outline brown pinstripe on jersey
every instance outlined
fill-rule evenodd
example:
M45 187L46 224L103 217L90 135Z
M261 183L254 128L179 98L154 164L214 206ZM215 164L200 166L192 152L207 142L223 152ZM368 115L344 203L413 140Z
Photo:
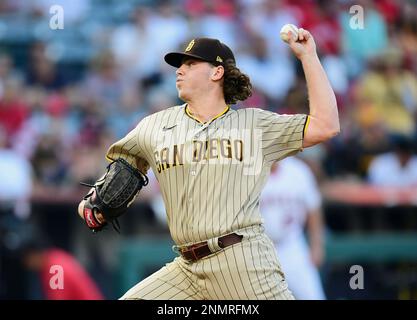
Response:
M122 157L145 172L151 167L159 182L166 209L168 222L172 238L179 245L198 242L229 233L245 227L261 224L261 217L259 213L259 196L269 174L273 162L302 150L303 130L308 116L303 114L291 115L281 115L260 109L251 108L235 110L231 109L209 123L200 123L186 113L186 104L169 108L146 117L128 135L111 146L106 154L109 160Z

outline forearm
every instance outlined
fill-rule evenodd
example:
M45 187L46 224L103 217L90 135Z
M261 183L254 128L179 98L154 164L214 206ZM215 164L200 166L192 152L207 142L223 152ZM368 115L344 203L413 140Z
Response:
M309 239L309 242L312 248L323 248L324 244L323 233L324 235L324 227L323 229L324 224L321 210L320 209L316 209L308 215L307 222L307 231Z
M340 129L339 119L336 98L326 74L317 55L315 53L302 56L301 60L305 75L308 90L310 114L310 124L314 123L314 127L320 130L318 137L318 140L324 141L334 136L339 133Z
M313 263L316 267L320 267L323 264L325 256L324 237L324 226L323 221L322 214L320 209L316 209L308 215L307 222L307 228L309 237L310 249L311 258Z
M323 234L323 230L320 225L319 227L317 225L310 229L308 233L310 246L315 249L323 249L324 245Z

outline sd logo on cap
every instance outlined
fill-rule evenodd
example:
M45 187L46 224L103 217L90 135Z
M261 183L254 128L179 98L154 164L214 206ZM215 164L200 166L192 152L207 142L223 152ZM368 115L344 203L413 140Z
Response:
M226 61L231 60L235 65L235 58L233 53L229 47L221 42L217 39L207 38L196 38L191 40L183 52L173 52L166 54L164 58L167 63L175 67L179 68L183 62L183 59L186 57L197 59L208 62L214 65L224 65Z

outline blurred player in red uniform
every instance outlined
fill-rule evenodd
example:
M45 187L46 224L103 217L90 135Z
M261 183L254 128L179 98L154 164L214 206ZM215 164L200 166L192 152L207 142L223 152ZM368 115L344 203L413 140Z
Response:
M29 270L39 273L44 298L48 300L104 300L103 295L93 280L77 260L70 254L62 249L45 247L36 243L27 245L22 249L24 264Z

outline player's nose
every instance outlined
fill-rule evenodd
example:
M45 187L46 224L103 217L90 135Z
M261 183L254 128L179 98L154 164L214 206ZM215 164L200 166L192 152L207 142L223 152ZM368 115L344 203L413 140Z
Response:
M184 64L182 64L176 71L177 78L179 75L184 75Z

